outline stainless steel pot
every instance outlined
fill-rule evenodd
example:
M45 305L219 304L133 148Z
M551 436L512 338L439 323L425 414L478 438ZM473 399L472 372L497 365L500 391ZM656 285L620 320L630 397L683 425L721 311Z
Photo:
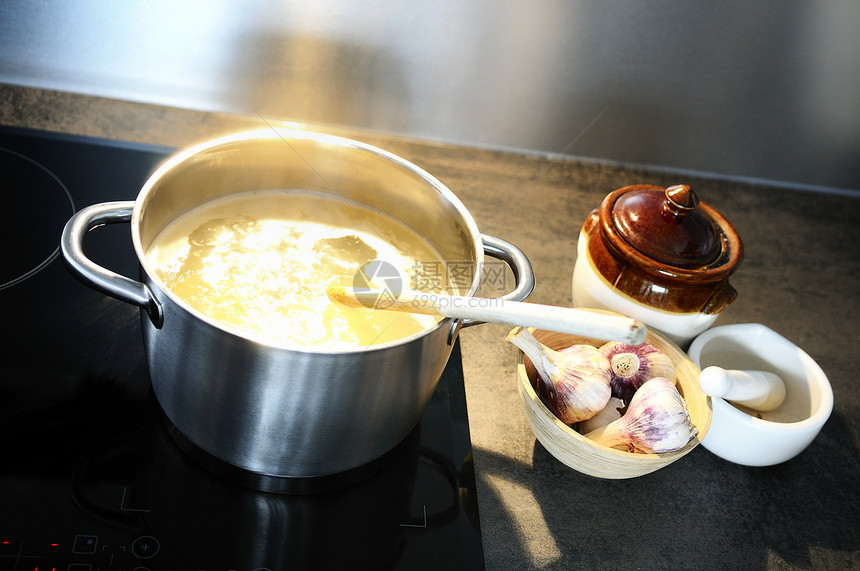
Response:
M103 203L84 208L69 220L62 236L62 252L72 272L91 287L141 308L143 336L155 395L169 420L189 441L220 460L254 473L285 478L312 478L341 473L365 465L395 447L418 422L444 368L460 326L472 324L447 319L422 332L394 342L351 350L319 350L312 347L267 345L244 338L198 312L170 292L153 272L145 253L160 231L183 212L216 198L252 190L305 189L342 197L379 209L411 227L431 243L446 261L469 266L472 278L459 295L474 295L480 285L485 253L506 261L518 282L506 299L527 300L535 286L530 262L520 250L503 240L480 234L472 217L453 192L425 171L395 155L352 140L294 129L269 129L231 135L188 149L172 157L150 177L134 202ZM135 252L141 267L139 282L94 264L83 252L84 235L92 229L105 224L130 221Z

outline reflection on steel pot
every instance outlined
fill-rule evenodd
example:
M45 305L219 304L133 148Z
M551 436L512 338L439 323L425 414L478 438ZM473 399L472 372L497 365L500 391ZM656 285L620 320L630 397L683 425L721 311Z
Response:
M182 213L212 200L250 191L280 189L306 190L354 201L386 213L421 235L446 261L469 265L470 280L455 293L473 296L479 287L485 252L509 264L518 283L505 299L526 300L534 288L534 276L525 254L504 240L480 234L474 220L456 196L438 180L416 166L385 151L348 139L294 129L268 129L231 135L188 149L172 157L150 177L134 202L101 203L81 210L67 223L62 240L62 252L72 272L91 287L142 308L142 328L154 392L171 423L189 441L211 455L244 470L283 478L312 478L350 471L377 459L402 441L417 423L439 380L460 327L471 323L445 319L413 335L377 345L339 350L262 343L241 335L187 305L158 279L146 254L159 232ZM140 281L116 274L88 260L83 250L84 235L98 225L130 221L134 249L141 265Z

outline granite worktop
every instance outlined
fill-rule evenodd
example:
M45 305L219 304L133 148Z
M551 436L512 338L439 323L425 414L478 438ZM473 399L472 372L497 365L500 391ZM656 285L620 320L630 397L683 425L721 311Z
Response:
M515 378L515 349L503 340L508 326L483 325L462 330L461 343L486 568L491 569L844 569L860 567L860 429L857 373L860 339L860 193L829 193L687 175L554 156L487 150L321 126L325 130L371 143L408 159L435 175L461 198L483 232L515 243L532 261L537 283L532 302L571 305L571 279L579 230L588 212L611 190L630 184L691 184L701 198L725 214L745 241L745 259L732 282L740 295L716 323L762 323L800 346L820 364L832 383L835 400L833 414L815 441L797 457L776 467L754 468L732 464L699 447L678 462L647 476L628 480L603 480L580 474L557 461L536 441L521 410ZM180 147L239 129L262 126L275 120L158 107L0 84L0 124ZM512 278L499 276L483 288L486 295L512 286Z

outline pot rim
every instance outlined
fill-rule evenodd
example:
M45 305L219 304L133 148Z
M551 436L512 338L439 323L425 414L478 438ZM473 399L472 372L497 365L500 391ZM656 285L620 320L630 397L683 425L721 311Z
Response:
M208 316L194 308L177 295L152 271L141 241L140 223L143 217L143 205L147 196L166 173L179 167L194 156L217 147L246 141L282 139L288 146L291 139L300 139L344 149L354 149L392 163L418 176L444 200L451 204L463 219L471 236L471 246L475 255L475 269L469 289L465 295L473 296L478 289L484 266L484 251L480 232L474 219L460 199L438 179L417 165L388 151L360 141L292 126L270 126L265 128L239 132L209 140L179 151L165 160L143 185L134 203L131 224L133 246L144 273L169 299L188 313L220 331L259 345L310 354L346 354L379 351L406 344L435 332L442 327L449 327L452 319L444 317L434 325L406 337L379 344L351 347L323 347L262 340L242 333Z

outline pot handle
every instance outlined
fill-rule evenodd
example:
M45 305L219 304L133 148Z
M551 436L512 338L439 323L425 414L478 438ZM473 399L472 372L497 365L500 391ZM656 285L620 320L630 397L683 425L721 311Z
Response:
M134 204L133 200L101 203L86 207L73 215L64 228L61 240L61 249L67 265L73 275L85 284L105 294L144 309L155 326L159 329L163 322L163 311L161 305L156 299L147 285L103 268L88 258L83 251L83 242L86 234L91 230L101 225L127 222L131 221Z
M511 268L516 284L515 289L499 298L504 300L526 302L531 296L535 287L535 278L532 266L526 255L515 245L499 238L485 234L480 234L485 254L505 262ZM455 319L451 326L448 337L449 345L453 343L460 328L480 324L485 322L472 319Z

